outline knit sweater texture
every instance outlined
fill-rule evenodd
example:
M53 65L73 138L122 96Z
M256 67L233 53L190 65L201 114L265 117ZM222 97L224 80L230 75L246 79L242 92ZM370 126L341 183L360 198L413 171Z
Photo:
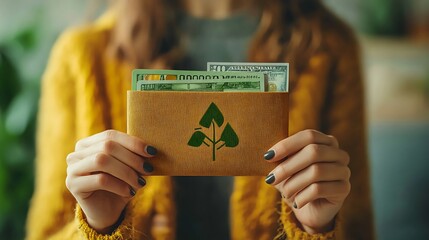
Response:
M37 136L36 185L27 220L27 239L153 239L158 240L175 238L176 224L172 177L147 176L147 185L141 189L126 207L124 217L115 231L108 235L99 234L88 225L82 211L65 185L67 163L65 159L69 153L73 152L76 141L107 129L115 129L126 133L126 93L130 88L132 65L111 56L107 51L114 22L114 17L106 16L98 21L85 26L73 28L62 34L53 48L43 79L42 84ZM273 187L265 183L263 177L235 177L230 209L231 239L261 240L278 238L294 240L303 239L373 239L373 228L364 115L363 90L357 44L353 36L332 33L328 40L335 49L313 55L304 71L297 76L291 76L292 85L290 97L289 122L290 135L305 129L317 129L337 137L343 149L347 151L351 157L350 165L352 190L336 219L335 229L327 233L311 235L303 231L297 223L289 206L281 200L279 192ZM153 224L159 218L167 219L167 225Z

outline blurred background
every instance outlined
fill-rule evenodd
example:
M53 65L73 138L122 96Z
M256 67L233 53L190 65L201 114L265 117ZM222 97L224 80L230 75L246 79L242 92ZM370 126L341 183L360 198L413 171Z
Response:
M429 215L426 210L429 203L429 10L429 0L324 0L329 7L354 28L358 32L361 44L367 96L368 134L372 176L372 187L376 226L378 239L425 239L429 234ZM102 11L107 2L102 0L35 0L31 1L17 0L0 0L0 239L22 239L25 233L24 229L26 214L34 183L34 136L39 94L40 79L46 64L50 49L60 33L69 26L84 24Z

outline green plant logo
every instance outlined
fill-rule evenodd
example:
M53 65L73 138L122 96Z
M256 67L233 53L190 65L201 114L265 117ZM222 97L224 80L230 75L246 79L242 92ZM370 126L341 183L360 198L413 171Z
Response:
M216 130L220 130L224 122L224 116L216 105L212 102L199 122L200 126L210 130L211 127L211 137L208 136L200 130L203 128L199 127L194 129L195 131L189 140L187 145L194 147L199 147L203 144L208 147L212 146L212 160L215 161L216 159L216 151L220 150L223 147L228 147L232 148L237 146L239 143L239 139L237 135L229 123L226 124L219 138L217 140Z

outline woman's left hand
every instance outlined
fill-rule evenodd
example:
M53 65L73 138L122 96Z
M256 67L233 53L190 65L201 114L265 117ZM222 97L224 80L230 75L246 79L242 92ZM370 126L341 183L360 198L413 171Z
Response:
M263 157L268 161L273 162L282 161L266 178L266 182L276 187L280 192L284 200L292 209L296 218L303 229L307 232L312 234L326 232L334 229L334 219L341 207L351 188L349 180L351 172L348 166L349 161L349 157L348 153L340 149L338 142L335 137L313 130L304 130L293 135L275 144Z

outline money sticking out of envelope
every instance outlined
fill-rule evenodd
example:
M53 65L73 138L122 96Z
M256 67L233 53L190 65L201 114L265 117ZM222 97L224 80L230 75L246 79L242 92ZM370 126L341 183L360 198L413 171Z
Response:
M137 69L133 71L132 83L133 89L128 92L127 112L128 118L128 134L139 137L159 150L157 157L148 160L154 167L153 175L184 176L266 176L277 164L265 161L263 155L270 147L288 135L288 63L208 63L208 71L158 70Z

